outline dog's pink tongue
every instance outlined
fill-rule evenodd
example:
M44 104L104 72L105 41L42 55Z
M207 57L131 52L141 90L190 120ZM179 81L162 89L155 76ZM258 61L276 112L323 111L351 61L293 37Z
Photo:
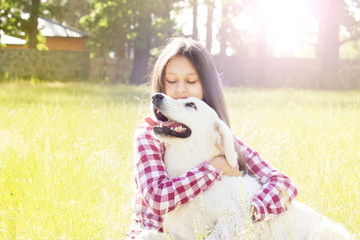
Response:
M167 127L171 127L176 128L174 127L182 126L180 124L175 122L169 121L160 121L156 120L156 121L154 120L150 117L146 117L145 120L145 122L149 124L149 125L153 127L158 126Z
M153 127L159 124L157 123L159 122L154 121L151 117L146 117L145 120L145 122L149 124L149 125Z
M161 126L168 127L172 125L177 123L170 121L164 121L154 120L150 117L146 117L145 120L149 125L153 127L163 125Z

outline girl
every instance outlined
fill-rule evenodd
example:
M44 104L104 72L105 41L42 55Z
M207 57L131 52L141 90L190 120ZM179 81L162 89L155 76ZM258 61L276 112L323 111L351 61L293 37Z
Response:
M201 192L207 190L216 181L221 181L221 174L237 176L241 175L239 167L233 168L229 166L224 156L218 156L199 165L180 177L169 179L166 172L163 161L163 156L165 149L163 143L153 137L151 133L152 127L147 124L143 124L136 131L134 137L134 157L136 190L133 205L135 212L131 229L127 234L127 239L133 239L144 229L163 231L162 224L162 215L187 202ZM165 46L157 60L152 72L152 91L163 93L175 99L179 98L196 97L203 100L216 111L221 119L230 125L221 83L213 60L210 53L200 43L190 39L182 38L174 38ZM236 137L234 143L238 145L239 165L245 167L248 173L257 178L262 183L262 189L252 198L252 216L254 221L260 221L271 215L275 215L286 211L287 205L297 196L297 189L291 179L270 165L254 151Z

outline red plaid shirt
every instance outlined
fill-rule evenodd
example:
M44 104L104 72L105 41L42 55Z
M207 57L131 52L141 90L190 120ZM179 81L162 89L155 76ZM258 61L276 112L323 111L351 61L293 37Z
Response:
M221 179L221 171L211 166L208 162L204 162L183 175L172 179L167 176L163 160L163 156L165 149L164 144L155 138L151 133L152 127L148 125L143 125L135 132L134 139L134 153L135 175L136 190L133 201L133 207L135 211L132 224L131 229L127 234L127 239L134 239L139 232L143 229L150 229L162 231L162 217L165 213L174 209L180 204L184 204L201 192L206 190L216 181ZM252 204L257 210L258 218L262 219L272 214L276 215L285 211L288 205L297 195L297 189L291 179L269 164L260 157L258 153L254 151L238 139L235 140L240 144L241 151L245 158L246 164L249 170L249 174L254 176L261 182L262 186L261 190L253 197Z

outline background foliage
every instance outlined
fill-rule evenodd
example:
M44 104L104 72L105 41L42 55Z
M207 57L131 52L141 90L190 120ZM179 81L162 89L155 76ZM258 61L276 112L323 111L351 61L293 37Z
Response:
M0 81L9 81L10 76L7 76L8 72L12 74L11 78L22 79L28 79L32 78L45 80L60 81L58 80L67 81L77 79L78 81L82 80L86 80L89 72L89 60L87 51L41 51L31 50L25 51L17 49L0 49L0 62L2 63L0 66L0 75L6 76Z
M265 77L264 64L266 58L272 57L274 53L270 46L268 38L269 29L266 24L269 20L269 9L276 7L278 13L286 16L286 12L291 10L287 1L277 0L266 1L262 0L251 1L247 0L236 1L232 0L156 0L152 1L136 0L132 1L120 0L23 0L17 1L1 0L0 27L5 33L10 35L26 37L31 45L32 39L36 38L31 30L36 22L31 13L49 17L63 23L86 30L90 34L89 49L93 56L134 58L132 75L129 83L138 84L146 82L147 66L150 58L157 54L157 49L168 37L180 34L187 34L194 38L204 42L209 49L220 56L237 55L255 57L257 61L257 82L264 82ZM316 29L309 33L309 39L305 42L302 57L311 57L317 59L318 78L320 83L319 87L326 89L337 89L342 86L338 76L338 62L340 58L359 58L360 18L359 0L326 0L314 1L306 0L301 3L307 10L302 22L312 22ZM239 19L250 16L253 23L251 28L240 28ZM185 32L180 23L185 21L188 25L191 21L193 26L192 32ZM30 18L26 20L21 17L21 12L30 12ZM295 0L291 0L293 5L299 3ZM300 27L294 24L293 28ZM288 21L284 17L283 22Z

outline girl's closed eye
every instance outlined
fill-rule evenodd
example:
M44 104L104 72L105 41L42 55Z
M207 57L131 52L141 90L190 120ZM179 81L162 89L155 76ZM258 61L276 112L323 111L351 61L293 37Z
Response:
M192 84L196 84L198 81L198 79L190 79L186 81L188 82L186 83Z
M176 83L176 80L174 79L165 79L166 82L170 84L172 84Z

